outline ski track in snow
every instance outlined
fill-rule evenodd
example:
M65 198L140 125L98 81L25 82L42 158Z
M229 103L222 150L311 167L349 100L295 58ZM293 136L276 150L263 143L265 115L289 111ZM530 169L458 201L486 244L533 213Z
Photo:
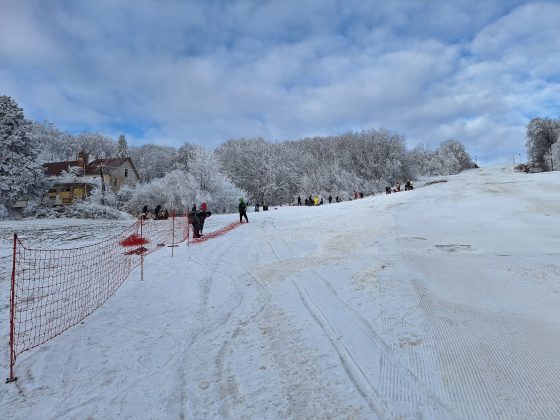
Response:
M143 283L137 269L107 303L78 325L36 349L21 355L15 367L20 381L0 388L0 401L10 418L300 418L555 419L560 414L560 253L560 237L549 227L558 225L560 214L558 173L528 175L493 169L470 171L413 191L312 208L289 208L249 214L250 222L223 236L200 244L175 248L174 259L164 249L146 259ZM65 221L21 223L23 236L38 243L84 243L119 230L125 222L104 222L100 228L86 221ZM1 223L2 243L0 250L2 298L8 297L5 285L10 259L9 226ZM209 218L207 231L228 224L236 215ZM0 304L1 323L6 326L8 305ZM2 349L2 370L7 373L7 348ZM7 331L1 331L0 338L7 343Z

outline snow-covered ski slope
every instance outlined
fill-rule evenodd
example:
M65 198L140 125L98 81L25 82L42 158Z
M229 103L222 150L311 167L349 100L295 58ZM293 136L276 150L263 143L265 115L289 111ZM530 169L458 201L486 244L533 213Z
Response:
M104 306L80 324L44 345L21 355L16 364L17 384L2 384L0 398L3 418L139 418L329 418L554 419L560 415L560 172L537 174L515 173L507 169L478 169L447 177L448 181L403 192L312 208L292 207L249 214L250 223L202 244L175 248L173 259L169 247L147 258L143 282L137 270ZM7 304L2 304L2 371L7 378ZM211 217L205 230L231 223L235 215Z

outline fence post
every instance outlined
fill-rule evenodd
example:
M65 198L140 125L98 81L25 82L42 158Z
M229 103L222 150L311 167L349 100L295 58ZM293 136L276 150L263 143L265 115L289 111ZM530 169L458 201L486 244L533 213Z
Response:
M173 210L172 213L172 242L171 246L172 250L172 259L174 256L174 247L176 246L175 243L174 235L175 229L175 210Z
M142 252L141 255L141 281L145 280L144 279L143 277L144 261L144 252ZM140 219L140 236L143 240L143 216L141 216Z
M15 285L16 259L16 252L17 236L18 235L14 234L13 241L13 258L12 271L11 282L10 305L10 377L6 379L6 383L12 382L17 380L17 377L14 376L15 352Z

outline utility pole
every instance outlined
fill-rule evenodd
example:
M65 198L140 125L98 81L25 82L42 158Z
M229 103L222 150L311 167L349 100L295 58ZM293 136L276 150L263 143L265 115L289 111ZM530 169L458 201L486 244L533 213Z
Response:
M105 187L104 177L103 170L103 164L101 161L100 165L101 181L102 195L101 204L104 205Z

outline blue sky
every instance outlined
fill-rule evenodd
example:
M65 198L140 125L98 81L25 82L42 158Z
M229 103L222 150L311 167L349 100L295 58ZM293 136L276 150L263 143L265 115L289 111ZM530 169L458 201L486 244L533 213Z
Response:
M12 96L31 120L46 120L69 132L94 131L117 138L123 132L131 144L152 143L177 146L189 142L214 147L231 138L263 137L271 141L293 140L308 136L341 134L350 130L385 127L406 137L409 147L422 143L432 147L451 137L463 142L469 152L483 163L511 162L513 155L524 154L525 125L534 116L560 118L560 2L492 1L366 1L362 0L196 1L99 0L94 2L3 0L0 9L0 94Z

